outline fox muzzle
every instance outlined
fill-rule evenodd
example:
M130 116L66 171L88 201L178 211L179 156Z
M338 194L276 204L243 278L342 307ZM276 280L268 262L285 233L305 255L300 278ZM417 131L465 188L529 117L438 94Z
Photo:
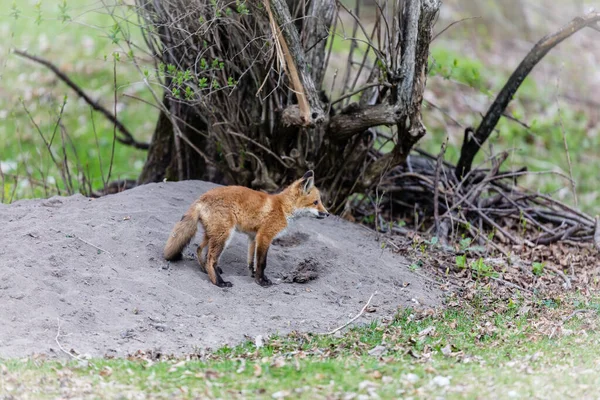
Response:
M329 216L330 214L327 212L323 212L319 211L317 218L318 219L322 219Z

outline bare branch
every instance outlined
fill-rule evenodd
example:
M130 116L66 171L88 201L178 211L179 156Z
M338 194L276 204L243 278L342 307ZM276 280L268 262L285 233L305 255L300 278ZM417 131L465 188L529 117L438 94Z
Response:
M583 17L577 17L558 31L541 39L536 44L521 62L498 95L480 124L472 138L463 147L457 167L456 171L456 175L459 179L467 174L471 169L473 161L480 148L491 134L507 106L522 83L538 62L553 48L564 40L585 27L597 27L597 24L600 19L600 13L592 12Z
M377 104L379 105L360 107L349 107L340 114L332 117L329 122L328 131L329 137L336 141L344 141L356 134L362 132L371 127L381 125L393 125L399 122L401 116L397 108L388 104Z
M51 62L37 56L31 55L26 52L14 49L13 52L20 56L36 62L48 68L61 80L73 90L87 103L95 110L101 113L116 126L116 127L125 137L117 137L117 139L120 143L131 146L136 148L145 150L149 148L149 143L138 142L124 125L109 111L104 106L93 100L77 85L63 72Z

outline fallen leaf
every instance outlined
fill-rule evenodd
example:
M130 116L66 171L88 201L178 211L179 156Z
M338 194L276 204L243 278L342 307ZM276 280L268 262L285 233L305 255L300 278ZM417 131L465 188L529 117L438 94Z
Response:
M280 368L286 365L285 360L284 358L280 356L281 357L276 357L273 361L271 365L272 366L276 368Z
M448 344L442 348L441 347L441 352L444 356L448 356L447 357L452 355L452 349L450 344Z
M385 346L381 345L378 345L368 351L368 354L372 356L380 356L385 353L387 349Z
M450 377L441 376L437 376L433 378L431 382L435 385L439 387L446 387L450 385Z
M435 327L433 326L429 326L418 333L418 336L421 337L427 336L433 334L435 331Z
M359 390L364 390L370 388L374 388L378 386L375 382L365 380L365 381L360 382L358 386Z
M291 392L287 390L284 390L280 391L273 393L271 397L274 399L282 399L290 395L291 393Z

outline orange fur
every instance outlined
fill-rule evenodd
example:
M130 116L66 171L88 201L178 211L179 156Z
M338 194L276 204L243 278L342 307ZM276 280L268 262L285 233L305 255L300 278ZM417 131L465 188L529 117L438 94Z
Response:
M174 228L164 250L164 257L168 260L174 260L181 257L181 252L196 234L198 221L202 224L204 231L204 238L197 251L198 260L203 270L207 272L212 283L221 287L229 287L233 285L223 280L220 275L221 271L217 264L221 254L227 245L234 231L245 233L249 237L248 266L257 283L263 286L269 286L272 282L264 275L267 253L273 239L289 226L291 220L304 215L310 215L320 219L330 215L321 202L319 190L314 186L314 172L308 171L302 178L297 180L279 194L268 194L239 186L228 186L215 188L205 193L196 201L191 206ZM206 257L201 256L206 247Z

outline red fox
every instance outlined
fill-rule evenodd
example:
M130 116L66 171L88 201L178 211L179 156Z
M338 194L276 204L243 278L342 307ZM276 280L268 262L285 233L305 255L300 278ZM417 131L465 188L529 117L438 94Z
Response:
M260 286L270 286L271 282L265 275L267 252L274 238L283 232L294 219L303 216L311 216L320 219L327 217L329 213L322 204L319 191L314 185L314 172L310 170L278 194L269 194L239 186L227 186L210 189L194 202L173 229L164 249L164 259L169 260L180 259L182 251L196 234L199 221L204 229L204 238L197 250L198 261L203 271L207 273L212 283L220 287L231 287L233 283L222 280L220 273L223 271L217 265L219 258L231 239L234 231L245 233L249 239L247 264L251 275ZM203 248L207 248L206 258L202 257Z

